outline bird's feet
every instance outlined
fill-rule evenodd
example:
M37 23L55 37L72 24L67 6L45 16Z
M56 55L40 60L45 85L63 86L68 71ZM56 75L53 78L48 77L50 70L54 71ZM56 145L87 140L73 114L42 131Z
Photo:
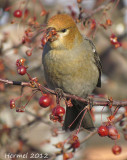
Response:
M89 106L89 110L91 110L93 107L93 98L89 97L87 97L87 102L88 102L87 106Z
M65 97L64 96L63 90L59 88L55 88L55 91L57 104L59 104L61 98Z
M62 99L63 95L63 90L59 88L55 88L55 92L58 97L60 98L61 97Z

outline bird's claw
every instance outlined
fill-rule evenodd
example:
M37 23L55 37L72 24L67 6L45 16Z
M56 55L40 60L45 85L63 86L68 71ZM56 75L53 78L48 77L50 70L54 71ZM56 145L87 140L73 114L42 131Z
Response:
M90 111L93 107L93 98L89 97L87 99L89 106Z
M59 88L55 88L56 98L56 103L59 104L61 99L63 96L63 90Z
M63 96L63 90L59 88L55 88L55 92L57 97L62 98Z

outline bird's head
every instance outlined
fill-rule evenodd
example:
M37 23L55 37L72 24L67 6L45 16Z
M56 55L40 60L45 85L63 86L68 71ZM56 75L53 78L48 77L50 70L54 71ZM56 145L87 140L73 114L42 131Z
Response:
M47 32L47 36L49 36L48 41L50 41L50 44L51 48L60 49L71 49L76 45L80 43L81 43L82 39L82 37L73 19L69 15L65 14L59 14L57 15L56 15L49 19L48 23Z

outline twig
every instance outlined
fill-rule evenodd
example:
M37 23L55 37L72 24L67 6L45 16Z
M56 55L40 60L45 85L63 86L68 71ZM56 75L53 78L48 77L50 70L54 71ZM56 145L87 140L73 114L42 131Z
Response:
M92 11L88 14L84 16L83 15L82 21L84 21L88 18L89 18L96 13L99 12L107 7L107 4L111 2L111 0L107 0L107 2L104 2L106 3L98 7Z
M11 85L16 85L25 86L33 88L30 82L25 82L13 81L2 79L0 79L0 82ZM90 103L90 100L82 98L83 97L80 97L73 95L68 94L63 92L63 96L66 98L69 98L80 101L85 103L86 105ZM97 106L109 106L110 102L110 100L106 100L100 101L91 99L92 101L92 106L90 107ZM37 86L33 87L38 89L40 90L44 90L42 91L46 92L56 95L56 92L55 91L45 87L41 85L38 86L37 84ZM113 100L112 105L113 106L126 107L127 105L127 100L125 101L119 101Z
M49 126L50 127L52 127L51 123L46 121L42 118L38 116L33 113L26 110L25 112L30 115L34 117L36 117L34 118L38 121L40 121L45 124Z
M19 48L24 45L23 44L21 41L19 44L11 46L12 47L8 48L7 49L2 51L2 54L8 52L6 51L10 51L10 50ZM31 38L31 42L34 42L37 36L39 36L42 32L43 34L43 30L40 31L39 31Z
M87 141L87 140L93 136L97 133L97 129L93 130L95 131L89 133L88 136L86 136L81 142L80 140L80 144L82 144ZM112 121L114 124L122 120L122 119L127 115L123 114L121 115L117 118ZM52 156L50 159L50 160L54 160L52 159L55 158L60 155L64 153L62 151L53 155ZM71 149L69 146L67 149L64 150L67 151Z

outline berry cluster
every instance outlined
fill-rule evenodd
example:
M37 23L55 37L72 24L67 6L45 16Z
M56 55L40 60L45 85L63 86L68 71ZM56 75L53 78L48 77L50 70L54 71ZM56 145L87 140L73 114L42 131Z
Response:
M10 102L10 109L12 109L16 108L16 112L24 112L25 111L25 107L24 106L20 107L16 107L16 103L15 105L16 100L17 100L21 97L19 97L15 99L11 99Z
M98 132L99 136L103 137L106 136L107 136L113 140L116 140L120 138L120 135L119 135L117 130L115 126L110 125L104 126L106 125L102 125L98 128Z
M117 130L115 126L109 125L105 126L107 125L102 125L98 128L98 132L99 136L103 137L107 136L113 140L116 140L120 138L120 135L119 135ZM121 147L117 145L114 145L112 149L112 152L116 155L120 154L121 152Z
M18 74L23 75L25 75L27 72L27 67L24 66L25 59L23 58L19 59L16 61L17 70Z
M57 122L57 121L61 123L63 121L63 117L65 113L65 109L59 105L58 105L52 109L52 113L50 115L50 120L55 121L53 122ZM42 108L46 108L50 106L52 103L52 99L50 94L44 94L40 97L39 102L39 103Z
M50 115L50 120L55 121L53 122L57 122L57 121L61 123L63 121L63 117L65 113L65 109L59 105L58 105L52 109L52 113Z
M32 30L29 28L28 27L25 31L25 33L22 39L22 44L30 43L31 41L31 37L32 39L33 34ZM27 53L26 52L26 54L27 54Z
M75 149L80 147L80 143L78 138L75 134L74 137L73 135L69 142L70 145L71 143L71 147Z
M24 63L25 63L26 59L22 58L20 60L19 58L16 62L17 70L18 74L23 75L27 74L28 77L30 81L31 87L35 87L36 84L38 84L38 80L35 76L35 78L32 78L27 72L27 68L29 67L26 67ZM16 108L16 112L24 112L25 110L25 108L28 103L32 97L37 91L34 91L36 92L32 94L32 95L26 104L26 105L20 107L16 107L15 103L16 101L17 100L21 98L24 94L23 94L20 96L14 99L11 99L10 102L10 108L12 109Z

